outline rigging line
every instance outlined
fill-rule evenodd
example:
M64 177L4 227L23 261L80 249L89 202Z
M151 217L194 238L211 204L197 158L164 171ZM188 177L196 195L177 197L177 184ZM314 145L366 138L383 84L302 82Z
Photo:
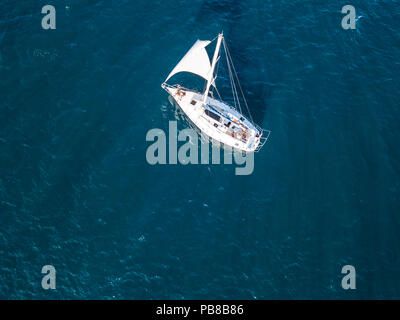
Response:
M235 84L233 80L232 72L230 66L229 60L227 54L225 40L224 41L224 45L225 53L227 61L228 70L229 72L230 82L231 84L234 101L235 107L236 107L238 103L239 107L240 109L240 102L237 98L237 93Z
M240 90L244 101L251 121L254 125L254 122L252 117L245 97L239 80L237 74L236 70L235 68L231 57L229 52L228 50L228 55L230 59L234 73L238 83L239 87Z
M230 53L228 50L228 54L230 62L232 65L233 70L236 78L237 83L238 81L239 88L240 90L244 101L250 118L252 123L254 124L254 122L251 115L248 105L246 100L238 78L236 70L234 66L233 61L231 57Z
M228 52L227 49L225 41L225 39L223 39L224 46L227 62L227 63L229 74L232 90L235 107L239 107L240 112L242 113L240 102L237 92L235 82L233 77L232 72L229 61L227 53Z
M214 87L217 93L220 100L222 101L222 98L217 88L218 87Z
M228 54L231 61L233 70L241 93L246 107L252 124L254 125L254 121L251 114L249 107L247 103L247 101L244 94L235 68L231 57L229 51Z
M216 73L215 73L216 75L214 79L214 88L217 93L220 100L222 101L222 98L218 90L216 85L216 81L219 70L220 60L220 55L218 58L216 69Z
M230 74L229 72L234 98L236 99L236 103L239 108L240 113L243 113L241 106L240 100L238 94L235 81L233 75L232 69L231 68L231 64L228 58L229 51L226 44L227 54L227 61L229 68Z
M225 38L224 41L224 47L227 63L227 65L229 73L230 82L232 89L232 91L234 102L235 107L238 107L238 105L240 110L241 108L240 106L240 102L237 98L237 93L235 84L233 80L232 72L231 70L229 61L227 53L227 49L225 41ZM238 103L235 101L238 100Z
M220 59L220 54L217 59L217 63L216 67L215 78L216 80L219 71Z
M210 41L211 44L216 38L217 40L218 36L218 35L215 37L211 40Z

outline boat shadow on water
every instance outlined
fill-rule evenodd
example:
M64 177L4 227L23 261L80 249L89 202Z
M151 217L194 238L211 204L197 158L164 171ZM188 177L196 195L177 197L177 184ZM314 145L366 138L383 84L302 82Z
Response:
M244 32L237 23L238 18L245 16L245 10L247 6L243 5L240 0L231 1L227 0L222 1L218 0L205 0L201 5L199 12L194 20L196 25L203 25L211 19L216 21L220 21L220 26L231 40L228 44L231 52L235 59L235 66L237 70L247 70L251 65L251 69L256 70L262 69L260 66L264 57L258 56L257 58L247 46L242 46L243 40L239 41L239 37L243 38ZM273 90L271 86L267 85L266 79L258 77L255 79L249 79L243 71L240 75L240 80L243 84L243 88L246 94L246 99L251 109L253 120L261 126L264 122L266 113L268 106L268 100L271 96ZM253 37L248 33L244 33L248 35L245 40L254 41L258 37ZM221 91L229 91L229 86L221 85ZM225 102L232 103L228 98ZM233 40L238 38L238 42Z

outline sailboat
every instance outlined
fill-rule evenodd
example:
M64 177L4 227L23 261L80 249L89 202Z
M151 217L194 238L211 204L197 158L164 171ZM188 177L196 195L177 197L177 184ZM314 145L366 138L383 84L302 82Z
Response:
M194 44L169 74L161 86L165 90L166 90L189 119L199 130L207 136L225 146L244 152L258 152L269 138L270 131L262 129L258 126L253 121L226 43L222 32L213 40L197 40ZM217 74L215 73L216 65L220 57L221 43L224 48L232 90L234 106L232 106L222 100L216 87ZM181 72L185 72L194 74L206 80L205 88L204 92L188 89L178 84L171 85L166 82L176 74ZM211 61L205 48L215 40L217 41L213 57ZM250 120L243 115L240 101L238 93L238 88L242 96L242 102L246 106ZM218 93L219 99L214 96L214 90Z

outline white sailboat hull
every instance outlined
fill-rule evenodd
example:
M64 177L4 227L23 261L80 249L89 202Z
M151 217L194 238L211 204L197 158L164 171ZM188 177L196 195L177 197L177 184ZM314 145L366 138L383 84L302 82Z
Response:
M171 96L189 119L200 131L212 139L221 143L225 146L228 146L243 152L251 152L258 151L265 142L268 137L262 137L263 130L255 126L235 109L219 100L208 97L205 105L203 102L204 96L197 92L175 86L171 86L164 83L161 85Z

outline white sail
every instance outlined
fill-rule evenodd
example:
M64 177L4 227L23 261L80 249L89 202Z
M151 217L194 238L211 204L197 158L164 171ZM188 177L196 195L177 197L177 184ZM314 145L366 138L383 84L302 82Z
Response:
M209 79L209 74L211 67L210 61L209 57L205 48L211 41L207 41L197 40L197 41L180 61L171 72L166 79L165 82L169 79L174 75L181 72L187 72L195 74L207 80Z

